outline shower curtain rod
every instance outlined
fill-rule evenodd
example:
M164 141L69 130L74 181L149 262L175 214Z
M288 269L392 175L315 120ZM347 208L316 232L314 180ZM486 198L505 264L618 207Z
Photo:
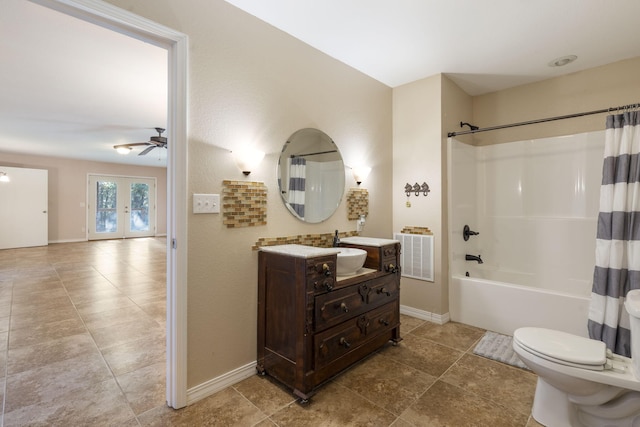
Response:
M471 134L502 129L521 126L553 121L585 116L610 112L628 109L640 108L640 103L639 103L622 106L592 111L554 117L534 120L523 122L495 126L484 128L479 128L466 131L454 132L449 132L447 137L454 137L460 135ZM461 121L461 127L463 125Z

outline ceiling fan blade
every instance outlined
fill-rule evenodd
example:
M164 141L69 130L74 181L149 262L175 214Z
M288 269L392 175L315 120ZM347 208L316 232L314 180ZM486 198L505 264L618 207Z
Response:
M149 145L149 143L147 142L142 142L138 143L131 143L115 145L114 148L125 147L132 147L145 145Z
M150 146L138 154L140 156L145 155L156 147L155 145L152 145Z

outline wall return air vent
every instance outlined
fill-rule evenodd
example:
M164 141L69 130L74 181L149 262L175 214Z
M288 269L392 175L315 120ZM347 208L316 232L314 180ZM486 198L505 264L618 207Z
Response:
M401 245L401 255L400 259L401 271L401 276L433 282L434 280L434 239L433 235L404 234L400 233L394 233L394 239L400 241Z

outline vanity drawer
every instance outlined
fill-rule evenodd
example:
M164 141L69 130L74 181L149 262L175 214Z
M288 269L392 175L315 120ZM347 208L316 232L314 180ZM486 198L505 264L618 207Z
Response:
M372 281L370 284L370 290L367 294L367 299L366 301L369 306L374 306L381 305L394 300L399 296L399 282L395 275L387 275L376 281Z
M381 247L381 270L387 272L395 273L399 268L400 245L390 245Z
M319 331L342 322L347 319L362 313L369 309L367 302L368 294L371 290L367 284L369 282L365 282L359 285L355 285L324 294L315 297L315 330Z
M307 278L306 282L308 290L312 290L316 293L327 292L334 288L336 284L336 257L335 256L323 257L317 257L307 263Z
M315 297L315 330L319 331L342 322L349 318L360 314L377 306L385 304L397 298L399 294L399 285L396 275L387 275L382 277L321 295Z
M319 369L346 354L357 349L361 345L378 335L397 326L399 322L397 307L395 303L391 303L356 317L316 335L314 338L315 370Z

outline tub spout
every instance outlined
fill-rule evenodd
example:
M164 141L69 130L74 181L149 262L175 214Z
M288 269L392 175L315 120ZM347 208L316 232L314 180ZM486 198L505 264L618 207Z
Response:
M466 254L465 256L465 260L468 261L476 261L479 263L477 264L482 264L483 262L480 255L477 256L473 255Z

